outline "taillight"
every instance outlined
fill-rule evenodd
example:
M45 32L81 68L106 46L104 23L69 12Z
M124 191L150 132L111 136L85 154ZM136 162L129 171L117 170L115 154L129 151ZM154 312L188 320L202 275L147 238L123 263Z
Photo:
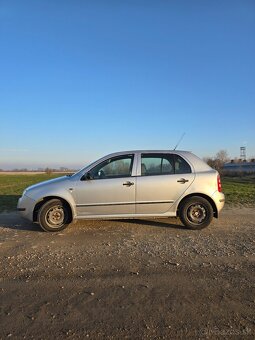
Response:
M217 177L217 184L219 193L220 192L222 192L222 188L221 181L219 173Z

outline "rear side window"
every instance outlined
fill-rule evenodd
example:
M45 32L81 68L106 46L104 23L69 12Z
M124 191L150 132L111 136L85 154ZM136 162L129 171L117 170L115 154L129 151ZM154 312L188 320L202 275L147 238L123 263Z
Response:
M191 173L191 169L189 165L183 158L178 155L168 154L141 154L141 175L144 176L160 175L171 174L180 174Z
M174 174L174 160L172 155L163 154L142 154L141 161L141 174L142 176L155 175L170 174Z

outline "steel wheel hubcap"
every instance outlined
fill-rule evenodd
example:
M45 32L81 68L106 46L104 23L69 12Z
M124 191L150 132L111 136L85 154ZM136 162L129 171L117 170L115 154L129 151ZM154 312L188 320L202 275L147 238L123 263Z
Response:
M56 206L49 209L46 215L46 221L52 226L58 226L63 224L64 220L64 212L63 207L59 206Z
M192 223L201 224L205 220L206 216L206 210L203 205L199 204L192 204L188 209L187 214L188 218Z

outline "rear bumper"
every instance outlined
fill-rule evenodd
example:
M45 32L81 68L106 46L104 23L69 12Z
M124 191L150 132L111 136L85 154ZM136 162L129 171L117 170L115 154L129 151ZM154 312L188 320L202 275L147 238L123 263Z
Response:
M225 202L225 195L221 192L216 191L212 196L212 198L214 201L216 205L218 213L223 209Z
M23 195L23 196L19 198L17 208L21 216L31 221L33 221L33 213L34 207L36 202L31 198L25 195Z

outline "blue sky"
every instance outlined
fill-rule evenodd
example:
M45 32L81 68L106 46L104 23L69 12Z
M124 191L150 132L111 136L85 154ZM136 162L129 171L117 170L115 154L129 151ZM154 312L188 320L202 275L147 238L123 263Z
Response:
M79 167L90 161L111 152L132 149L172 149L182 134L186 134L179 148L194 151L199 157L215 155L220 149L226 149L231 157L239 156L239 147L246 144L248 157L255 156L255 2L251 0L229 1L186 0L128 1L36 0L30 1L0 0L0 116L0 168L24 167L69 166Z

